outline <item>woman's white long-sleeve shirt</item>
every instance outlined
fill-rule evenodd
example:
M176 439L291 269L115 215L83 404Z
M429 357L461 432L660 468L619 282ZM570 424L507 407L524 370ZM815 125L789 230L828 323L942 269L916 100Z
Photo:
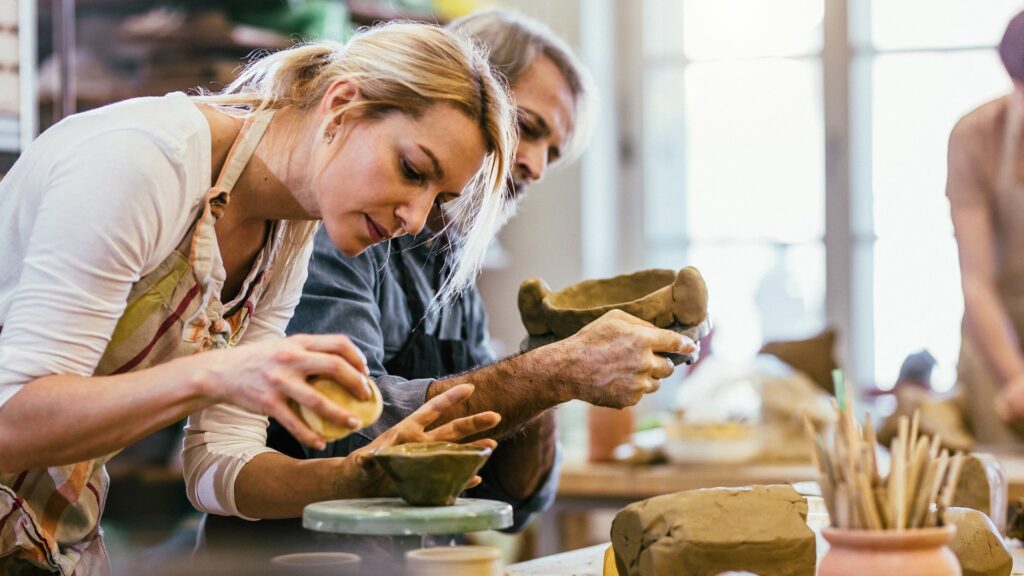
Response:
M205 117L185 94L173 93L163 97L133 99L67 118L35 140L0 183L0 419L4 404L34 379L55 374L92 375L122 314L132 285L162 262L184 237L211 182L211 135ZM257 454L271 450L265 447L266 417L221 404L190 417L186 478L190 500L200 509L219 514L237 514L233 494L234 479L243 466ZM298 258L295 267L280 277L281 286L268 288L267 297L258 302L241 344L283 337L305 280L307 258Z

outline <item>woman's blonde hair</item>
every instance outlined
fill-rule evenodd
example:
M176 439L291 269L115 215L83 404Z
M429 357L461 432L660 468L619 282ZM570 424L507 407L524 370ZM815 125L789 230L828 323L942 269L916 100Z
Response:
M511 86L539 54L548 57L555 65L567 83L573 96L575 108L575 124L559 163L567 163L579 157L590 139L596 108L596 91L589 71L576 56L568 44L543 23L511 10L492 9L476 12L449 23L449 29L466 33L488 48L488 58L492 67L502 74Z
M321 134L330 123L379 119L397 111L417 119L435 104L448 104L463 112L477 123L488 149L482 168L449 211L460 234L460 258L438 294L439 303L447 303L473 282L489 245L499 227L506 183L517 138L511 101L505 82L493 73L484 52L468 35L432 25L403 22L392 22L360 30L349 42L317 41L276 52L250 63L231 84L218 94L201 96L200 100L212 104L243 108L251 112L272 109L310 110L317 106L333 81L343 77L356 82L361 98L336 108L320 128ZM302 225L292 222L286 238L284 265L276 267L275 275L298 263L294 261L311 237L317 223Z

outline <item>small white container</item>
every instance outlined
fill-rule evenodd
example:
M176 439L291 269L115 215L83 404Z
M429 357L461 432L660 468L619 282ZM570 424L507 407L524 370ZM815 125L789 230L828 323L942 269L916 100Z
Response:
M503 567L499 549L487 546L455 546L449 547L423 548L406 552L406 572L408 576L503 576Z

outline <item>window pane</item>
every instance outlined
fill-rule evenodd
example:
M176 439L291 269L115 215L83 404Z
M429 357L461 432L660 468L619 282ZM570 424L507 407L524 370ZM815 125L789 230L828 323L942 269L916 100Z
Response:
M644 174L646 225L648 238L662 241L683 239L686 234L686 205L684 201L684 135L686 130L683 101L684 76L682 67L662 67L648 72L645 91L644 120Z
M789 56L816 54L821 50L824 0L645 0L644 7L645 47L647 54L683 54L691 60L723 59L742 57Z
M679 0L644 0L642 6L642 40L644 53L652 55L682 55L681 31L683 20L683 2Z
M815 243L790 246L753 243L715 245L696 243L688 250L668 247L650 251L648 258L648 266L676 269L689 264L697 267L705 278L709 292L709 310L715 330L712 346L715 353L731 358L744 359L757 352L764 341L807 337L820 331L824 325L825 256L823 244Z
M794 60L759 60L742 62L694 64L688 67L685 78L685 183L687 228L695 238L752 238L789 243L821 239L824 231L824 182L823 119L819 61ZM672 130L653 117L651 130ZM677 136L665 134L664 139Z
M955 369L960 343L960 328L963 306L955 241L950 235L923 234L918 236L878 240L874 247L874 346L876 383L883 388L890 388L895 382L900 366L907 355L926 347L939 363L933 374L933 385L942 390L950 389L955 381Z
M886 55L875 58L873 66L872 170L875 230L879 236L898 235L914 236L920 233L953 233L944 193L946 176L946 148L950 129L961 116L978 105L1010 89L1010 83L993 50L976 51Z
M917 48L990 46L998 43L1010 18L1024 7L1024 2L1017 0L873 0L870 5L872 43L880 50Z

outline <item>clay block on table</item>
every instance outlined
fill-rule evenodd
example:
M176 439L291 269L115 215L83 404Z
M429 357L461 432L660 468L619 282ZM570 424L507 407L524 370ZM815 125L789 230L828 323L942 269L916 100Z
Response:
M807 502L791 487L784 484L738 488L715 488L681 492L652 498L629 505L619 512L612 524L611 537L618 571L623 576L705 576L730 571L748 571L764 576L814 576L816 558L814 534L806 524Z
M946 510L944 516L946 522L956 525L956 534L949 546L956 556L961 565L963 576L1010 576L1013 564L1013 559L998 533L994 524L986 515L974 509L951 507Z

